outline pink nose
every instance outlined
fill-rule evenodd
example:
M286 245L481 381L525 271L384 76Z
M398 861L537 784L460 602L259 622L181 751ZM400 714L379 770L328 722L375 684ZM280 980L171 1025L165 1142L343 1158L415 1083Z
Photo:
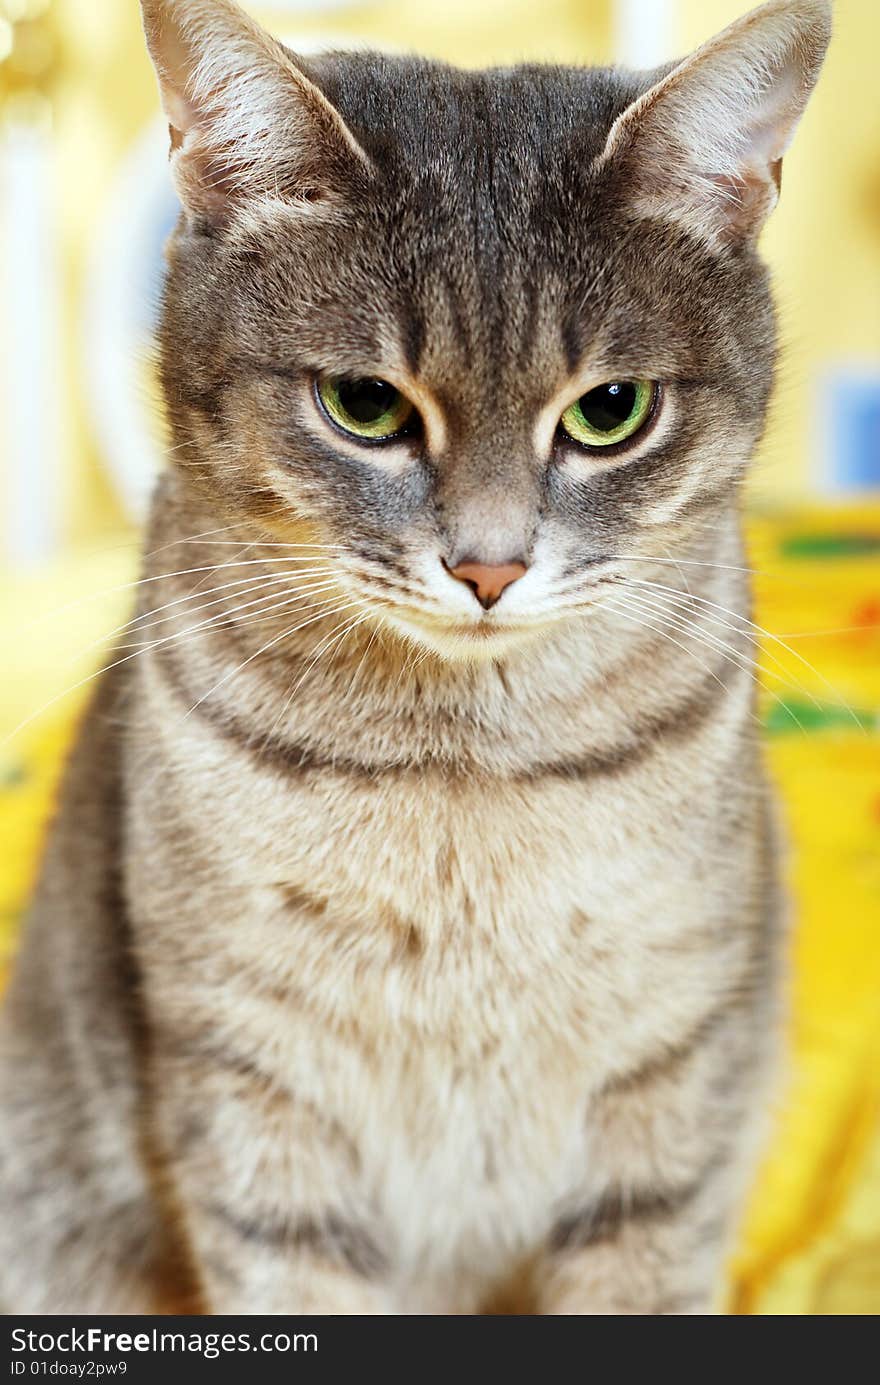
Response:
M527 567L523 562L517 561L495 565L484 564L474 561L465 561L450 569L451 575L471 588L480 604L487 610L494 606L506 589L526 573Z

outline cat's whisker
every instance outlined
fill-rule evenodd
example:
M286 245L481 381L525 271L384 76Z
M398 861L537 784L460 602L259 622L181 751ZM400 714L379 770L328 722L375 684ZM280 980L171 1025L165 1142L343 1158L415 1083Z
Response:
M659 618L708 648L715 649L731 662L749 673L765 693L780 705L802 730L801 723L794 712L772 687L768 686L766 680L775 679L788 691L798 696L808 691L796 684L783 674L768 668L753 656L737 651L729 644L678 612L671 612L666 604L649 601L646 608L657 613ZM759 675L763 675L765 681L761 681Z
M193 642L201 635L249 625L264 624L282 614L296 610L298 602L286 597L269 604L253 602L221 612L193 626L186 626L158 640L137 644L133 643L120 646L116 648L133 649L135 653L145 654L170 644L185 645L190 638ZM249 610L248 606L259 607Z
M421 647L416 643L415 654L415 658L410 671L414 678L420 667L431 659L437 657L435 651L428 647Z
M261 548L292 550L306 550L335 552L345 550L346 544L292 543L254 539L249 546ZM237 541L231 540L214 540L197 537L178 541L179 543L194 544L208 546L236 546Z
M205 583L209 580L208 573L197 580L190 590L192 594L205 590ZM252 551L254 544L248 543L238 548L235 558L242 558L246 554Z
M281 642L318 621L332 617L358 603L351 602L341 607L322 609L303 622L285 630L231 670L194 704L185 715L185 719L191 715L210 697L230 680L238 675L257 658Z
M340 643L351 633L370 617L370 611L365 611L354 619L344 622L321 643L314 652L307 666L291 690L286 699L283 707L271 730L286 713L288 709L293 702L299 689L320 660L335 646ZM363 603L358 601L355 605L362 606Z
M283 615L301 611L304 605L303 597L295 594L279 595L275 593L219 612L194 626L187 626L162 640L148 643L144 648L147 652L161 643L170 642L175 639L183 642L188 635L196 636L202 633L254 624L266 623ZM313 609L321 602L326 600L328 593L331 597L338 595L331 586L325 589L318 589L308 594L306 609Z
M628 601L630 609L655 613L660 620L704 646L719 653L726 659L745 672L757 683L759 670L769 677L777 677L787 687L797 692L797 688L786 679L763 668L750 657L736 650L724 641L708 634L693 622L658 606L641 604L640 600ZM765 686L764 690L790 717L798 726L800 730L804 729L794 710L772 689ZM622 593L618 593L625 600L629 600Z
M105 588L78 598L29 621L26 628L30 630L93 601L114 595L120 595L162 581L204 573L217 573L247 566L267 566L270 559L247 559L217 563L204 564L184 569L162 572ZM272 556L271 563L295 563L303 561L300 556L290 557Z
M640 589L647 586L651 594L651 604L662 610L673 604L685 620L688 609L695 614L696 603L702 599L693 595L687 596L675 590L652 583L644 583L637 579L632 579ZM781 659L770 650L764 648L765 657L771 659L781 672L769 669L763 664L755 664L769 677L776 677L795 693L807 697L818 709L822 705L809 688L799 681L795 682L788 675ZM709 621L733 632L747 635L752 642L761 630L745 617L736 617L743 623L739 625L702 605L696 609ZM641 591L642 599L648 599L647 594ZM725 614L736 616L735 612L730 611ZM695 621L694 628L702 628Z
M787 569L771 569L684 558L664 558L654 554L645 554L631 553L625 554L609 553L602 556L610 562L639 562L688 567L699 567L724 571L731 571L786 584L804 591L814 591L821 588L821 581L807 582L795 576Z
M771 632L747 617L705 597L692 594L690 599L705 607L715 609L746 624L760 636L775 643L797 660L812 674L819 679L834 699L846 710L860 730L864 731L865 727L853 709L821 672L802 655L787 644L784 638ZM643 579L634 578L630 580L657 590L664 590L673 594L682 595L675 589ZM805 689L816 705L820 705L813 695Z
M677 560L668 547L665 550L675 564L680 577L688 594L690 594L691 591L687 575L681 565Z
M430 648L426 647L421 649L417 649L417 655L412 665L411 674L415 678L421 666L434 656L434 652Z
M729 660L749 669L756 678L759 671L769 677L774 677L794 691L799 691L785 676L765 668L757 662L753 653L738 649L719 635L713 633L661 596L631 591L627 594L635 607L658 614L660 618L707 647L715 649ZM754 639L747 630L738 631L748 638L750 647L754 648Z
M186 606L190 601L213 595L218 592L228 592L243 589L235 594L244 594L272 586L288 586L292 592L307 590L309 585L299 585L306 578L336 580L331 569L312 568L294 573L269 574L255 582L252 576L191 593L133 617L131 621L111 634L122 633L127 629L137 626L141 629L150 629L176 617L176 613L158 620L151 619L163 612L181 605ZM221 596L212 601L208 601L192 610L187 610L185 614L192 615L211 606L222 603L225 598Z
M375 624L361 658L353 675L347 691L350 698L354 692L357 681L364 667L374 643L377 639L379 632L379 625Z
M423 652L421 644L412 633L405 629L399 632L404 642L404 656L397 673L394 686L396 692L400 689L404 679L411 667L415 665L418 655ZM380 607L391 604L380 598L379 603Z
M220 605L225 607L209 619L187 629L196 631L208 627L215 622L236 621L240 613L263 605L267 602L275 602L279 606L291 606L307 598L312 598L324 592L333 590L336 585L334 581L320 580L297 589L291 589L285 592L267 591L250 601L245 601L231 607L226 605L226 598L221 598L214 602L209 602L191 612L184 612L174 616L167 617L155 624L162 625L175 620L181 615L184 619L188 619L215 605ZM247 596L252 592L261 590L266 584L260 584L246 590L238 595ZM139 643L133 640L130 645L117 645L121 648L134 647ZM274 604L269 610L276 609Z
M276 584L289 585L292 590L300 590L295 584L296 578L303 576L328 576L314 568L305 574L297 573L292 580L289 574L271 575L254 582L254 575L197 592L192 592L151 610L137 613L126 622L83 647L76 656L77 660L93 650L115 641L121 649L127 646L117 643L124 635L145 633L182 615L190 617L211 606L223 602L223 598L197 606L154 621L152 617L177 606L187 607L189 603L220 591L235 591L235 595L246 595L263 587Z
M4 749L20 734L52 708L99 677L143 654L148 653L167 644L207 629L235 619L235 607L231 611L221 612L207 620L157 640L138 646L122 657L100 667L55 695L17 724L0 742L0 750ZM295 594L291 594L260 614L263 619L272 611L294 604L297 599Z
M202 531L197 534L175 539L154 549L145 551L143 556L145 560L154 558L165 552L170 550L179 545L207 539L213 535L229 533L235 529L243 527L244 522L240 521L235 523L223 526L210 530Z
M603 555L608 561L657 563L663 565L690 567L698 567L717 570L738 572L745 575L769 577L784 580L790 575L784 572L760 569L747 565L683 558L667 558L651 553L617 553L610 553Z
M299 688L321 656L324 652L334 632L331 632L331 636L326 637L316 648L309 663L286 697L281 709L267 732L265 740L269 740L278 724L286 714L294 699ZM363 610L363 601L355 599L348 608L344 607L339 610L349 609L353 605L358 606ZM370 611L364 613L363 619L368 618ZM343 620L343 626L349 623ZM337 625L336 630L341 629Z
M423 649L415 638L407 634L407 655L399 672L395 685L397 689L401 687L405 679L414 674L416 669L422 661L422 658L427 656L427 651Z
M693 662L716 681L726 693L730 693L730 686L703 660L692 650L669 634L668 631L644 616L643 609L631 603L620 593L607 597L602 604L621 618L655 634L675 645ZM750 712L750 718L760 726L760 719Z

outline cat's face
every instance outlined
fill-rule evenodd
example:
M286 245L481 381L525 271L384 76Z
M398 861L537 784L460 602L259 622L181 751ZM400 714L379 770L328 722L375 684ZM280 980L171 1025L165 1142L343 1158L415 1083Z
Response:
M193 204L173 247L163 331L164 378L179 456L233 519L255 519L279 536L304 533L329 546L341 586L396 628L449 656L495 655L505 645L584 612L624 555L672 553L681 538L729 504L761 428L771 383L774 332L766 277L752 246L773 176L747 184L719 171L709 192L671 160L658 173L656 144L669 137L670 116L645 135L637 98L663 80L597 71L528 68L469 75L435 64L365 55L339 55L299 64L319 102L311 118L340 122L319 132L312 164L294 169L280 142L273 181L271 152L262 143L259 189L241 175L207 178L208 157L200 147L178 175ZM223 202L200 200L199 187L222 188Z

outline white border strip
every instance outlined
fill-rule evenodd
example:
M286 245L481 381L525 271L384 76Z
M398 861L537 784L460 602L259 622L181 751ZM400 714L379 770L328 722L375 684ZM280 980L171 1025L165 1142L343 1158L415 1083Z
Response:
M171 192L167 153L167 121L157 116L134 142L110 186L100 219L96 216L84 281L81 356L86 397L102 460L112 477L128 518L141 522L146 513L160 460L154 423L148 407L145 354L152 345L147 334L149 307L145 302L145 268L155 261L160 220L169 206Z
M47 558L55 551L59 536L60 432L61 374L59 356L58 283L54 216L52 201L51 132L36 125L10 122L0 140L0 302L2 309L3 350L0 356L0 435L3 441L0 456L5 472L4 549L11 562L35 563Z

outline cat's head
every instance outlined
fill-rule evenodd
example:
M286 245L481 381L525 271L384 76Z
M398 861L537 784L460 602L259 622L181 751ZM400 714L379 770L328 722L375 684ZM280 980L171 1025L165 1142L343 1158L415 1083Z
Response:
M339 584L393 626L450 656L496 654L506 643L584 610L618 554L660 553L731 502L763 424L772 378L775 328L766 274L754 250L759 229L776 200L782 158L820 67L830 32L826 0L771 0L679 64L651 73L530 66L471 73L426 61L361 53L302 58L290 54L227 0L143 0L147 33L171 127L173 172L185 210L172 245L162 333L163 373L178 463L213 497L223 518L255 522L281 539L305 535L331 546Z

